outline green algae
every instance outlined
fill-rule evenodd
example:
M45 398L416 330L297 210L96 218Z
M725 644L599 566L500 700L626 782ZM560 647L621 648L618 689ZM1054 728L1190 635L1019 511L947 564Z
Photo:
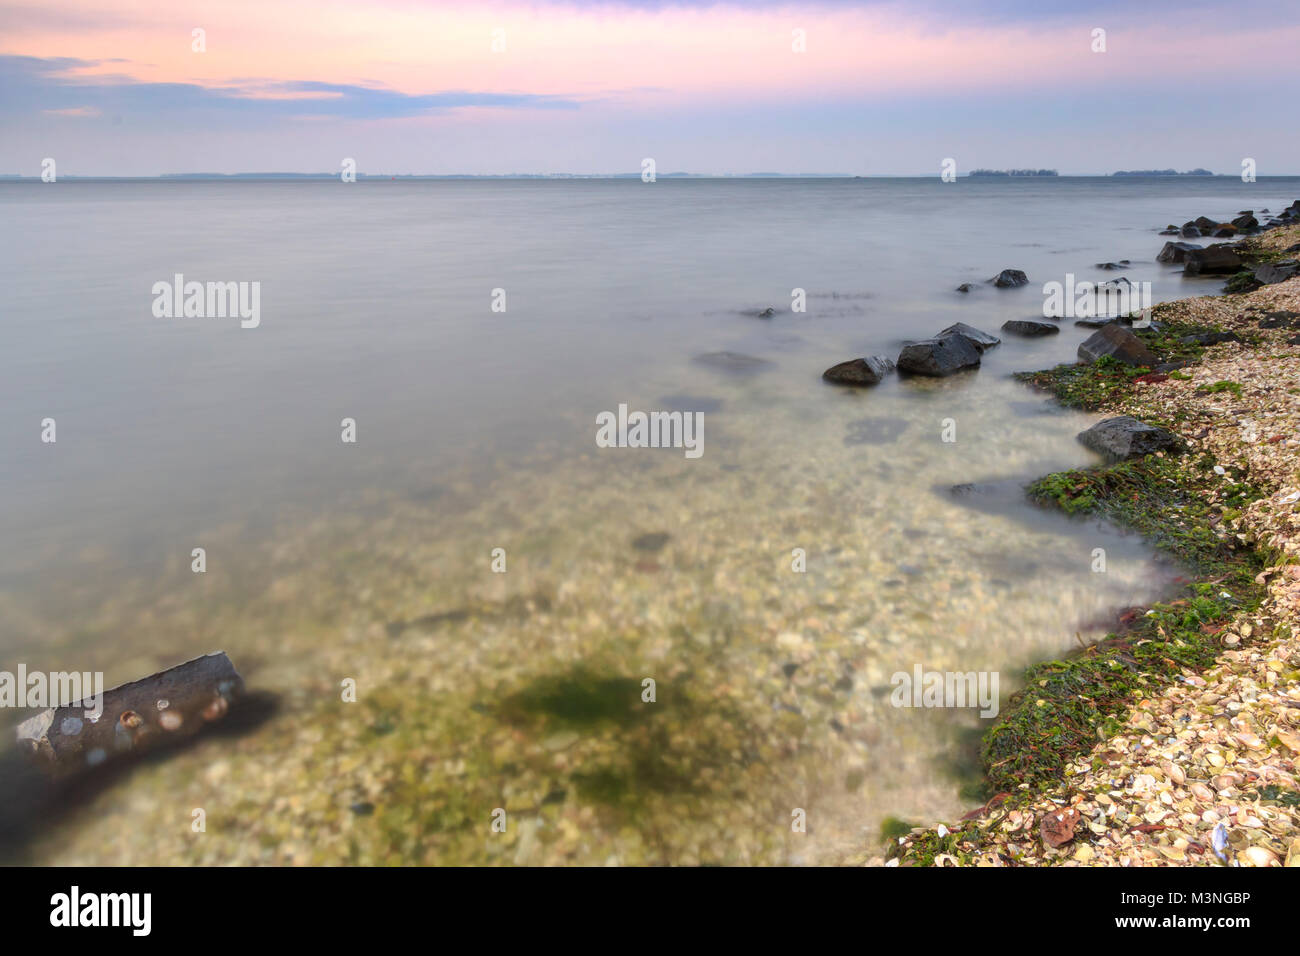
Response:
M642 683L636 678L595 674L580 666L565 673L540 677L508 698L500 708L503 719L521 722L529 718L540 717L560 725L587 728L602 724L629 725L642 719L647 712L647 704L641 701ZM667 706L666 702L655 701L659 707Z
M1051 369L1015 374L1015 379L1049 392L1066 407L1084 410L1095 410L1132 394L1139 379L1151 373L1152 369L1144 366L1131 366L1107 356L1091 363L1061 365ZM1195 363L1201 359L1207 346L1195 341L1195 337L1204 333L1222 332L1222 328L1160 318L1162 310L1158 305L1152 311L1157 328L1136 328L1132 330L1156 356L1159 364L1179 365ZM1178 372L1175 368L1169 374L1175 378Z
M1186 669L1201 669L1211 664L1221 649L1216 630L1243 610L1257 606L1264 591L1254 580L1269 558L1260 549L1238 545L1233 538L1216 535L1212 527L1221 516L1214 501L1228 499L1242 507L1262 496L1239 468L1236 474L1218 475L1207 462L1187 463L1171 458L1152 456L1103 468L1070 471L1046 476L1028 487L1029 496L1071 514L1098 516L1137 531L1190 569L1202 581L1189 585L1181 599L1157 604L1123 630L1067 659L1042 662L1025 670L1024 690L1014 696L984 740L983 758L990 791L1014 791L1027 782L1031 792L1057 783L1066 764L1121 728L1118 720L1140 694L1176 679Z

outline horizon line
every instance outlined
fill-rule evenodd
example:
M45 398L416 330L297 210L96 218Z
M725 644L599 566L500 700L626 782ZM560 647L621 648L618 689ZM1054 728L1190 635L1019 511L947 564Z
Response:
M339 180L339 172L252 172L230 173L198 172L134 175L60 174L58 180L134 181L217 180L277 180L288 179ZM371 174L356 172L356 180L390 181L395 180L454 180L477 179L507 180L568 179L604 180L641 180L640 172L614 173L381 173ZM698 173L679 171L657 174L656 179L930 179L942 177L935 173L882 173L864 174L811 172L791 173L760 172L740 173ZM1014 175L999 170L990 175L959 174L956 179L1001 180L1025 180L1083 178L1204 180L1209 179L1240 179L1239 174L1195 173L1168 173L1133 171L1119 171L1112 173L1053 173L1049 175ZM0 172L0 182L43 182L43 176ZM1300 178L1298 172L1257 176L1256 180Z

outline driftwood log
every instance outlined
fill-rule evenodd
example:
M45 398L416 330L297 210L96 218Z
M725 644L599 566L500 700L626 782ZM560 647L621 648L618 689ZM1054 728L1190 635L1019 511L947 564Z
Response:
M244 691L243 681L225 652L214 652L148 677L104 691L98 719L88 714L93 705L87 700L50 708L23 722L17 729L17 744L39 765L58 778L97 766L116 757L139 753L186 738L225 716L230 706Z

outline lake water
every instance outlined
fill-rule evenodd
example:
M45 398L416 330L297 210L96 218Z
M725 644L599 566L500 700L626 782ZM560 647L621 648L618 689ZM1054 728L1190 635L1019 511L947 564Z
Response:
M895 377L868 391L827 386L820 372L842 359L885 353L961 320L996 334L1006 319L1042 317L1043 283L1067 279L1151 281L1155 302L1221 289L1154 262L1164 224L1285 206L1300 193L1300 179L850 180L89 182L0 185L0 274L5 292L0 380L0 669L102 670L110 686L220 648L274 708L265 722L135 769L55 820L35 824L15 852L38 863L349 862L835 862L874 849L884 816L921 820L963 812L964 742L988 723L971 710L890 707L891 674L924 670L999 672L1005 697L1022 667L1102 634L1119 609L1166 593L1175 574L1136 539L1031 507L1019 489L1037 475L1095 461L1074 437L1097 417L1059 410L1009 375L1071 360L1086 331L1065 320L1057 337L1003 340L976 372L936 382ZM623 404L634 410L703 409L703 451L597 447L595 416ZM243 329L238 318L156 318L153 287L179 273L187 280L260 283L260 325ZM696 360L724 350L771 363L743 373ZM1006 267L1025 270L1029 286L1001 291L982 282ZM193 807L208 810L207 833L190 832ZM807 312L790 311L794 288L806 290ZM191 571L193 548L206 550L206 572ZM55 420L57 442L42 442L43 419ZM1097 547L1106 549L1107 572L1092 572ZM1132 259L1121 274L1094 265Z

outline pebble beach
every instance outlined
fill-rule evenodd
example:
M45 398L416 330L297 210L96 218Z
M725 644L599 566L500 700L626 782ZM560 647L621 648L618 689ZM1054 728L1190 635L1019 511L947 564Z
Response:
M1221 647L1210 667L1182 671L1173 682L1152 685L1128 707L1120 729L1071 761L1056 786L1002 794L966 816L896 837L886 854L890 865L985 866L1300 866L1300 628L1300 471L1296 470L1300 440L1300 280L1292 279L1243 294L1199 297L1170 303L1158 310L1159 318L1227 330L1241 339L1210 346L1200 363L1188 365L1180 377L1159 377L1102 406L1105 413L1173 423L1189 449L1182 468L1208 456L1221 480L1210 496L1221 502L1244 473L1260 493L1244 510L1221 507L1215 535L1268 556L1255 581L1263 589L1260 604L1222 625L1206 626ZM1285 252L1300 240L1300 229L1284 226L1252 240L1263 250Z

